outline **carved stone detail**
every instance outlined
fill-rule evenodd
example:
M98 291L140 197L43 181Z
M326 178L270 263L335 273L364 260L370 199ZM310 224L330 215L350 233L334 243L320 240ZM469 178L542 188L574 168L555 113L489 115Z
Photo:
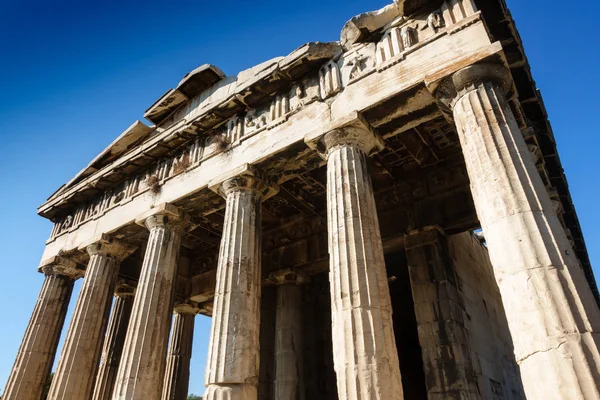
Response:
M325 99L332 96L336 94L342 90L342 85L339 66L336 62L332 60L323 65L319 71L319 77L321 94L321 98Z
M401 28L400 33L404 50L408 49L418 43L418 34L416 29L410 26L405 26Z
M441 12L437 11L435 11L428 16L427 20L427 24L430 29L435 33L437 33L440 29L445 27L445 22Z

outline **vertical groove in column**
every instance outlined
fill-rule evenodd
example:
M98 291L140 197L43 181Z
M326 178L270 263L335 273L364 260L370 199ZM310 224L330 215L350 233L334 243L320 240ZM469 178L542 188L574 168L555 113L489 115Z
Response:
M163 389L162 400L187 400L190 374L190 363L192 352L193 335L195 315L188 313L175 313L167 359L167 363Z
M93 396L93 400L108 400L111 398L115 383L117 371L121 357L125 339L133 305L133 294L123 295L117 294L113 301L113 308L110 317L103 347L101 361L96 379Z
M408 233L405 238L406 253L411 287L413 295L415 314L418 330L419 343L421 347L428 397L432 399L445 398L476 399L480 398L476 375L471 358L471 343L464 319L465 311L463 294L460 290L454 263L449 253L447 239L444 233L436 227L428 227Z
M341 400L403 399L403 395L399 365L392 322L392 311L378 220L371 181L367 169L365 153L355 145L339 145L329 150L327 186L331 290L334 357L334 362L338 380L338 394Z
M259 371L259 333L261 284L260 251L260 231L261 211L260 196L257 191L248 187L237 187L226 191L226 210L220 250L209 351L205 380L207 388L205 395L206 400L222 400L226 399L245 400L256 400Z
M84 399L91 398L94 382L100 359L100 354L118 270L118 260L106 254L98 252L90 254L90 259L62 351L52 382L48 398L53 400Z
M69 277L52 273L46 273L44 282L15 361L2 397L6 400L39 400L42 396L51 370L72 292L74 280Z
M277 286L275 351L275 366L274 399L281 400L305 400L303 372L303 343L302 294L301 287L295 283L285 283Z
M495 274L501 293L515 347L515 352L528 398L561 399L600 399L600 352L600 313L568 238L553 209L550 198L531 157L517 123L500 88L491 82L474 86L458 99L454 113L477 212L485 234Z
M145 220L150 233L135 297L130 321L112 398L126 400L157 400L161 398L166 362L166 356L173 303L174 285L177 274L178 258L183 229L178 223L170 224L166 215L155 215Z

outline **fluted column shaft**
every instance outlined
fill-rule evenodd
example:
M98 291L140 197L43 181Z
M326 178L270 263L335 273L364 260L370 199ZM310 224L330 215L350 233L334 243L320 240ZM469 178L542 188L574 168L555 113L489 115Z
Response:
M527 398L534 399L600 399L600 312L578 261L555 211L501 87L502 80L491 75L489 79L481 79L485 66L466 68L452 77L459 90L453 112L465 160L477 213L481 222L504 305ZM495 70L487 65L489 71Z
M197 308L186 305L175 308L174 319L167 358L167 362L162 399L165 400L186 400L188 394L190 371L190 362L192 354L192 349L194 325L195 317L198 311Z
M463 400L480 398L476 376L471 359L471 342L464 318L466 314L463 295L453 260L449 252L447 238L444 232L438 227L426 227L409 233L405 238L406 255L414 304L415 313L426 381L428 399L459 399Z
M392 322L392 310L378 219L370 175L367 170L366 155L374 146L369 132L349 130L329 132L324 138L328 151L327 176L327 195L331 290L334 363L337 376L338 393L340 400L390 400L403 398L400 370Z
M206 392L204 397L208 400L256 400L259 372L259 339L260 317L261 277L261 188L265 184L253 177L241 177L226 181L221 187L221 192L226 198L225 216L219 258L208 359L205 377Z
M96 380L92 400L110 400L115 384L118 368L120 361L133 305L134 295L134 291L132 287L127 285L123 285L116 290L107 330L104 341L101 360Z
M87 247L90 257L84 279L57 367L52 382L48 398L54 400L87 399L91 398L97 370L99 365L102 345L107 325L111 302L121 257L122 247L113 243L96 243Z
M126 400L158 400L161 398L166 362L166 353L168 344L174 295L174 286L176 278L180 246L183 232L183 224L173 214L154 214L144 221L150 232L134 302L130 321L112 398Z
M49 377L56 352L73 288L74 279L73 275L66 275L59 273L54 267L44 267L43 271L45 275L44 282L24 336L2 397L6 400L39 400L43 395L45 387Z
M302 289L296 282L283 282L277 288L275 348L275 365L274 398L278 400L305 400L303 372L303 340L302 305Z

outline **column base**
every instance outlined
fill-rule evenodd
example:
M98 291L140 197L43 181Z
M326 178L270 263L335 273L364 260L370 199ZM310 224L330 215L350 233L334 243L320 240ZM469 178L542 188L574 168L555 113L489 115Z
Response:
M203 399L208 400L256 400L258 395L257 387L253 385L243 384L212 384L207 387Z

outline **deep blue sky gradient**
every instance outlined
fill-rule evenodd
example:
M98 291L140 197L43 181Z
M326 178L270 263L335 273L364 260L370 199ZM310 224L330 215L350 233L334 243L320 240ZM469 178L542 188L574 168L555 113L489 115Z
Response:
M344 0L266 1L128 1L63 1L1 0L0 7L0 207L2 214L0 225L0 314L3 320L0 335L0 391L6 381L43 280L36 270L52 224L36 215L36 208L63 183L67 181L135 120L142 119L143 111L167 90L175 85L185 73L204 63L215 64L229 76L278 55L285 55L308 41L336 41L344 22L356 14L381 7L391 1ZM555 133L575 204L582 224L593 265L600 267L598 195L600 137L596 120L598 113L600 42L596 29L600 5L589 0L570 3L567 17L564 5L559 6L543 0L508 1L517 23L537 82L542 91ZM203 378L210 322L209 318L197 317L190 392L203 394ZM80 286L79 281L71 302L69 318Z

